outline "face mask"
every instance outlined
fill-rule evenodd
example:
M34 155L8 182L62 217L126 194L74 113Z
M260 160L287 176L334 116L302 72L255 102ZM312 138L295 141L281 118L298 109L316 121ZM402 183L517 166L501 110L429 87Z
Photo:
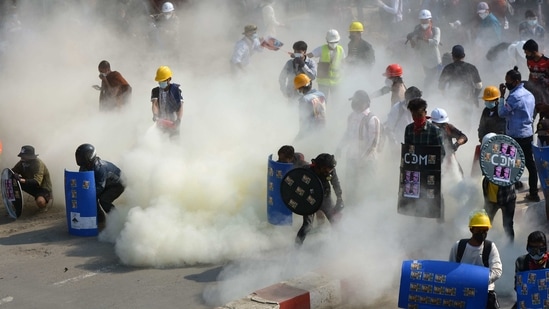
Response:
M543 257L548 249L545 247L537 248L531 247L527 247L527 250L529 254L532 259L537 261L543 258Z
M495 102L491 101L485 101L485 106L486 108L491 109L495 108L496 104Z
M526 56L524 57L528 60L534 60L534 56Z
M389 78L385 79L385 85L388 87L392 87L393 83L394 82L390 79Z
M333 43L328 43L328 47L333 50L337 47L338 43L339 42L335 42Z
M472 236L472 238L478 242L483 243L487 236L487 230L486 232L474 233Z
M251 35L250 38L251 40L255 40L258 39L258 35L259 34L255 33Z
M101 76L106 77L107 75L107 73L100 73Z
M516 87L516 86L510 83L505 83L506 88L510 91Z
M167 81L163 81L158 83L160 88L163 89L164 89L168 86L168 82Z
M533 19L535 20L527 20L529 26L530 25L532 27L533 27L537 25L537 19Z
M428 24L421 24L421 27L425 30L431 25Z
M171 12L167 13L165 13L165 17L168 21L173 15L173 13Z
M480 13L478 14L481 19L485 19L489 14L490 13Z

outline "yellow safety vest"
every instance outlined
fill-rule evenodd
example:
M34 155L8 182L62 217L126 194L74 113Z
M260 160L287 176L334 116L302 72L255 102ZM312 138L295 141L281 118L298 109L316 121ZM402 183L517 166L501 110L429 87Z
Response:
M341 45L337 45L334 55L333 59L330 58L330 51L327 45L323 45L321 50L321 54L319 64L319 70L321 71L320 67L328 67L327 74L323 77L320 73L317 77L317 81L319 85L323 85L332 86L339 84L341 80L340 68L344 57L343 47Z

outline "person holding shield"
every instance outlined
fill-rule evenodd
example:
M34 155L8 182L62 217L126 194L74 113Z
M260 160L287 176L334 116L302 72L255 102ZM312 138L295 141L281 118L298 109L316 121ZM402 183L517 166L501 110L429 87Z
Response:
M315 159L312 159L312 163L304 168L311 169L321 182L324 190L324 198L319 210L325 214L331 224L338 222L341 216L341 212L344 207L342 195L342 191L335 167L337 163L333 154L323 153L318 155ZM301 245L312 228L314 218L314 214L303 216L303 223L297 234L295 241L297 245ZM337 199L335 205L332 200L331 189L332 187Z
M33 146L25 145L21 149L18 155L21 159L12 169L14 173L14 178L19 181L22 190L34 197L37 207L41 210L47 211L48 204L52 197L52 184L49 171L47 167L38 157Z

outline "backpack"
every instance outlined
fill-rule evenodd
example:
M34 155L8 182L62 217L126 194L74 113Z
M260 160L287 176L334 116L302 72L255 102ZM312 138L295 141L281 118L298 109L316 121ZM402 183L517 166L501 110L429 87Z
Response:
M486 240L484 242L484 247L482 253L482 258L484 266L489 268L489 256L491 252L492 245L492 241ZM470 239L461 239L459 242L456 255L456 262L460 263L464 253L466 246L466 245L469 240Z
M368 115L363 117L360 124L359 131L359 138L360 140L364 140L367 132L368 130L368 125L370 121L375 115L371 112ZM380 120L380 129L379 140L377 141L377 145L376 152L381 153L384 147L385 143L387 139L387 132L385 128L383 122L382 124Z

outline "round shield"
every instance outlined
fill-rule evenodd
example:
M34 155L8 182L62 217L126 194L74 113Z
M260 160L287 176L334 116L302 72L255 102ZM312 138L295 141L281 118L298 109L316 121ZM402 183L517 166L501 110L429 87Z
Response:
M298 168L291 170L283 177L280 189L282 199L286 206L294 213L301 215L310 215L319 210L322 204L324 196L324 191L322 183L312 170L304 168Z
M2 171L0 179L1 185L2 196L4 204L10 216L15 219L21 216L23 207L23 197L21 187L19 182L13 176L14 174L12 170L7 168Z
M480 155L480 165L483 175L487 177L490 182L500 186L509 186L520 180L520 179L525 167L525 159L524 152L516 141L510 137L505 135L495 135L482 144Z

